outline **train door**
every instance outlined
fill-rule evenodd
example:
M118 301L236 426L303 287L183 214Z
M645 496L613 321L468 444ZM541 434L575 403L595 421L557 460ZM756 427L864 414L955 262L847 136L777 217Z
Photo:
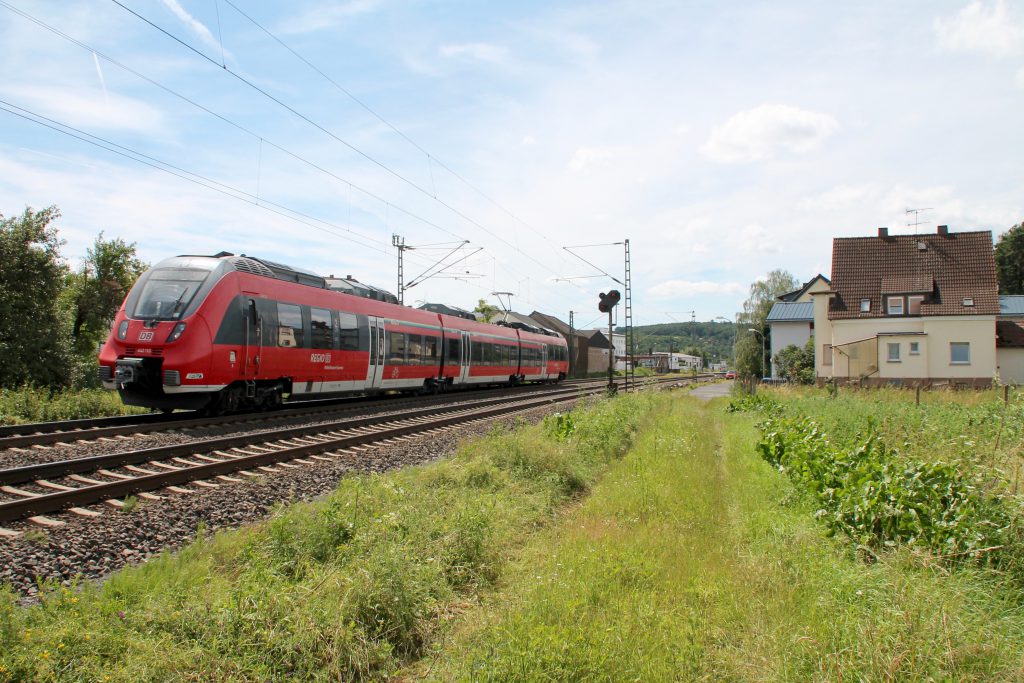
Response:
M385 357L385 336L383 320L379 318L370 316L368 320L369 330L369 359L366 383L366 388L380 388L382 384L383 368Z
M549 377L548 366L548 353L549 347L546 343L541 345L540 349L541 359L541 379L546 379Z
M250 292L244 292L244 302L243 323L245 330L243 336L242 361L239 365L242 379L253 379L259 377L260 373L261 351L263 344L263 333L264 327L262 317L259 312L257 302L257 295Z
M459 375L459 383L464 384L468 381L471 357L470 336L468 332L464 331L460 333L462 338L460 343L461 353Z

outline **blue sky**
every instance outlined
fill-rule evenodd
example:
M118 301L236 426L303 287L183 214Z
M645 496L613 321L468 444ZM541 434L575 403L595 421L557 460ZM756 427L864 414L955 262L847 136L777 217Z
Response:
M1024 3L1003 1L812 3L619 2L501 3L460 2L175 0L1 1L0 8L0 106L48 118L147 157L149 163L215 186L219 192L0 110L0 213L58 204L68 260L76 264L99 231L133 241L150 263L178 253L243 252L395 289L395 232L420 249L407 252L406 280L416 277L459 240L481 249L447 273L407 291L407 302L443 301L470 308L493 291L511 291L515 310L541 309L564 318L574 309L579 326L598 324L597 293L616 285L606 278L563 279L597 273L561 247L631 241L636 323L735 316L751 282L779 267L805 280L829 268L832 237L911 231L905 209L925 207L921 231L991 229L996 235L1024 219ZM622 246L603 246L578 251L601 269L622 279ZM322 76L238 12L239 8L328 77ZM74 44L15 12L12 7L78 41ZM133 11L192 47L194 52L127 11Z

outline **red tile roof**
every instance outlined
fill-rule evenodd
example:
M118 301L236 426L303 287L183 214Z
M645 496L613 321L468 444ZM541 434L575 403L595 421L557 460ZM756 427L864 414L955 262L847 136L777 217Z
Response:
M888 317L883 306L883 294L925 293L926 297L921 306L921 316L958 315L996 315L1000 312L991 233L986 231L925 235L897 235L882 237L835 238L833 242L832 275L832 289L835 294L830 301L829 319L846 319ZM870 312L860 312L861 299L871 299ZM963 306L964 298L972 298L974 306Z

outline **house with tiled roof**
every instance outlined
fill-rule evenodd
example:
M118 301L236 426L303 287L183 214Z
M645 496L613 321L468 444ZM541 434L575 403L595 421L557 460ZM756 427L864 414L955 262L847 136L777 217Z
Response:
M766 320L769 330L771 369L771 378L778 377L775 359L778 353L787 346L794 345L803 348L814 333L814 310L812 290L829 284L829 279L822 274L818 274L798 289L778 296L768 314Z
M819 382L830 380L867 384L940 384L988 386L999 373L996 340L996 323L1000 310L991 231L950 233L944 225L931 235L890 235L884 227L874 237L834 238L830 285L810 288L814 302L816 369Z

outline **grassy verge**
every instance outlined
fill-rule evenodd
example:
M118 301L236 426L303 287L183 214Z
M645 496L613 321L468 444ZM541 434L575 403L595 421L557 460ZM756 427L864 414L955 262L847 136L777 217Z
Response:
M645 680L801 681L816 680L1024 680L1024 619L1018 595L996 573L967 568L952 573L923 567L897 552L870 566L861 562L813 519L813 509L785 477L757 457L753 419L681 399L670 418L644 433L628 456L614 465L577 511L531 541L512 571L481 608L463 614L450 640L409 675L442 680Z
M630 395L551 419L541 426L496 434L467 446L452 460L383 475L345 478L335 493L318 502L282 508L269 522L245 530L200 538L187 549L115 575L102 586L49 590L35 608L17 608L12 595L0 592L0 680L335 680L384 678L420 656L447 624L493 585L525 539L550 522L563 506L587 490L611 462L625 453L635 433L666 400L650 395Z
M85 389L52 391L44 388L25 387L18 389L0 389L0 424L19 424L27 422L54 421L73 419L101 417L149 412L144 409L124 405L116 392L99 389Z

